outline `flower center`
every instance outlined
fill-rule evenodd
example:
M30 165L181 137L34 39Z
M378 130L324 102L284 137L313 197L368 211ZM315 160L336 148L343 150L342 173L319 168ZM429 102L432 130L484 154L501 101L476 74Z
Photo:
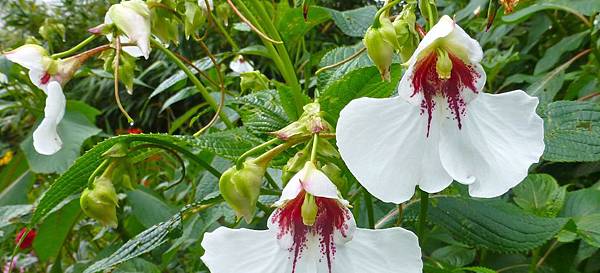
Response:
M336 246L334 240L334 234L337 230L343 237L347 237L349 227L347 223L351 216L348 210L340 204L337 200L318 197L314 197L318 208L316 219L312 226L308 226L304 224L302 214L302 205L307 194L303 191L294 199L288 202L281 208L277 210L271 220L273 224L278 224L280 228L276 238L281 239L287 235L291 235L292 239L292 245L288 250L293 257L293 262L292 273L295 272L297 264L308 244L309 236L318 237L321 257L325 258L330 272L332 272L332 265L336 250Z
M40 81L42 85L43 84L48 84L49 80L50 82L51 76L50 74L46 72L42 77Z
M442 49L438 49L437 51L433 51L416 63L414 74L412 80L414 91L413 96L420 92L423 96L421 107L421 114L427 112L428 116L427 136L429 136L433 111L436 105L435 97L445 98L448 104L448 107L458 124L459 129L462 128L461 118L465 111L466 104L461 94L462 89L470 89L473 93L478 93L476 86L476 79L480 76L472 66L468 65L456 56Z

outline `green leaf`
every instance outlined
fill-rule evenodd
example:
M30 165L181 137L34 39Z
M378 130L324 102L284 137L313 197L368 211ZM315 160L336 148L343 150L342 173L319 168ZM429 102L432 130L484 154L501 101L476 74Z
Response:
M92 273L104 270L115 266L128 260L132 259L148 252L165 243L168 239L168 235L175 230L180 229L181 221L181 213L178 213L168 220L149 228L137 235L122 246L108 257L100 260L96 262L86 269L83 273Z
M262 141L248 132L245 128L237 128L224 131L208 134L192 141L195 147L206 149L226 159L235 160L245 152L262 143Z
M155 89L151 94L149 98L152 98L165 91L175 85L186 81L187 77L184 71L179 70L168 78L161 82L161 84L155 88ZM208 70L213 67L213 63L209 57L205 57L201 59L192 62L196 67L202 71ZM196 74L199 72L191 67L187 67L192 71L192 73ZM216 60L219 61L219 59Z
M0 228L11 225L15 219L19 218L28 214L32 212L33 208L33 205L11 205L9 206L4 206L0 207Z
M321 104L322 110L326 112L328 121L332 124L336 124L340 112L344 106L354 99L362 97L384 98L390 96L395 90L401 74L401 70L399 65L392 65L392 73L391 82L382 81L379 72L376 67L368 67L355 70L347 74L341 79L332 84L322 92L319 101Z
M72 198L64 207L50 214L38 228L37 230L37 234L33 243L33 247L39 259L43 261L47 261L57 257L68 235L81 213L79 202L79 198Z
M497 271L484 267L464 267L459 270L461 270L468 271L476 273L496 273Z
M546 149L543 156L544 160L562 162L577 162L596 161L600 160L600 105L590 102L562 101L558 101L548 105L544 115L545 125L545 139Z
M152 263L140 258L135 258L124 263L117 268L113 273L142 273L140 272L149 273L162 273L159 267Z
M64 117L58 126L58 131L63 143L63 147L56 154L49 156L43 155L36 152L33 146L33 139L31 133L21 144L21 148L24 152L26 156L32 171L38 173L64 173L73 163L81 153L81 147L84 141L90 137L102 132L83 114L78 112L74 112L68 109Z
M4 190L11 185L18 179L27 171L30 169L25 158L24 153L15 153L9 164L0 169L0 192L6 191Z
M534 74L538 74L546 71L550 69L560 61L561 56L565 53L578 49L581 45L585 38L589 36L589 30L588 30L563 38L563 39L546 50L546 54L537 62L534 70Z
M175 210L169 206L160 199L142 190L127 191L127 199L132 208L132 214L143 226L147 228L170 218L174 214Z
M350 61L334 68L324 71L318 75L318 86L320 90L326 89L328 85L334 82L350 72L357 69L374 65L366 53L365 51ZM320 62L319 67L323 67L338 63L350 57L355 54L360 50L364 49L364 45L361 42L353 46L338 47L326 53Z
M341 12L333 9L329 9L331 16L336 24L344 34L353 37L358 37L362 38L366 32L373 22L377 9L375 6L367 6L360 8Z
M447 197L434 199L438 202L429 211L429 221L446 229L459 241L478 248L498 252L524 252L537 248L552 238L559 232L568 220L564 218L543 218L524 213L515 206L501 200L481 200Z
M543 10L561 10L580 15L590 16L600 11L600 2L596 0L546 0L542 1L539 1L525 8L516 11L510 14L503 16L502 20L506 22L514 22L523 20L536 13Z
M306 21L304 17L302 8L290 8L285 10L278 19L279 19L276 25L282 36L283 41L287 44L292 44L297 42L314 27L330 19L331 18L329 12L324 8L316 6L312 6L311 5L308 16Z
M569 66L563 65L548 73L543 77L539 80L536 81L527 88L526 91L529 95L534 96L539 98L540 102L537 111L539 113L543 113L549 103L551 103L556 95L561 89L564 83L565 79L565 74L564 70Z
M526 179L513 189L515 203L524 210L541 217L555 217L561 210L565 201L566 191L566 187L560 187L557 182L552 176L545 174L530 174Z
M242 97L236 98L232 103L240 105L239 112L244 125L248 130L257 134L264 134L276 131L288 125L290 121L281 105L279 96L276 90L266 90L264 91L256 92Z
M600 247L600 213L596 213L582 217L576 217L575 219L579 236L586 242L591 245L596 247Z
M567 216L572 218L576 226L576 232L579 237L589 244L596 247L600 247L600 190L588 188L589 189L585 189L567 193L567 200L562 215Z
M162 112L173 104L188 98L194 95L199 93L194 86L189 86L191 87L186 87L178 91L178 92L167 99L162 106L160 112Z
M477 253L475 249L471 249L459 246L451 245L439 248L432 252L431 257L432 258L438 261L453 267L461 267L472 263L475 259Z
M27 171L14 181L10 186L3 190L0 194L0 206L22 204L29 203L27 195L30 191L35 181L35 176L31 172Z

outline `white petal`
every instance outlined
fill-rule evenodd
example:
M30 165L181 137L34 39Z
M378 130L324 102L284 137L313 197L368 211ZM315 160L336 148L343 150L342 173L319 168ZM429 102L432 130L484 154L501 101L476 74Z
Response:
M372 194L379 199L386 202L401 203L411 198L417 184L422 189L428 192L438 192L445 188L451 183L452 179L442 167L439 156L439 127L440 117L435 110L432 118L430 132L427 138L427 114L422 114L420 108L409 103L399 97L387 99L362 98L353 101L341 111L336 130L337 143L342 157L350 170L362 185Z
M251 72L255 70L249 60L245 60L243 56L237 56L232 62L231 61L229 66L231 70L235 72L237 74L245 73L246 72Z
M198 0L198 4L204 11L208 11L208 6L207 8L206 1L204 0ZM210 10L214 10L214 7L213 0L208 0L209 6L210 6Z
M294 175L283 190L279 201L275 203L276 206L280 206L286 201L291 200L297 197L299 193L303 190L317 197L322 197L332 199L340 199L337 188L333 183L323 172L319 171L313 163L309 161L305 164L304 168Z
M440 154L443 166L452 177L461 183L470 184L469 189L471 196L491 198L501 195L522 181L526 176L531 164L538 162L544 150L544 136L543 121L535 112L539 100L519 90L496 95L486 94L480 95L468 105L461 130L452 122L447 122L443 124L442 138L440 144Z
M51 155L59 151L62 146L62 141L57 131L57 127L64 115L66 104L66 99L62 91L60 84L54 81L48 84L46 103L44 111L45 115L43 120L33 133L33 145L37 152L44 155Z
M232 229L221 227L214 231L205 234L202 243L205 252L201 259L205 263L212 273L272 273L291 272L291 263L288 259L289 252L279 247L276 239L276 235L269 231L257 231L246 229Z
M14 50L5 53L6 58L30 70L34 69L39 71L44 70L43 57L47 56L46 50L40 46L32 44L26 44Z
M46 75L46 71L37 70L32 68L29 72L29 76L31 81L34 85L42 90L47 94L47 92L48 84L53 81L56 81L56 78L53 76L51 76L46 84L42 84L42 78Z
M302 170L298 172L292 177L284 188L281 195L280 199L273 205L278 206L280 206L284 203L289 200L295 199L298 195L303 189L301 184L300 181L305 175L306 172L303 168Z
M421 273L423 265L421 259L421 250L419 246L417 236L411 232L401 228L392 228L383 230L374 230L360 229L356 230L353 240L348 243L337 247L334 265L332 273Z
M148 59L150 51L150 18L142 15L133 9L117 3L110 8L105 18L105 22L113 22L128 38L128 40L121 39L121 43L131 42L136 43L137 47L141 53L141 55ZM138 52L137 52L124 46L124 50L133 56L139 56ZM110 37L106 37L110 40Z
M408 63L408 67L398 87L398 95L416 105L421 105L422 94L416 94L412 82L416 63L422 57L422 53L427 54L434 47L440 46L446 49L450 53L462 58L469 65L473 66L479 75L476 83L477 91L482 91L486 80L486 76L485 72L479 63L483 57L483 50L477 41L473 39L446 14L440 20L426 35L420 43ZM472 91L467 90L466 95L472 95ZM469 102L471 98L467 97L464 101Z

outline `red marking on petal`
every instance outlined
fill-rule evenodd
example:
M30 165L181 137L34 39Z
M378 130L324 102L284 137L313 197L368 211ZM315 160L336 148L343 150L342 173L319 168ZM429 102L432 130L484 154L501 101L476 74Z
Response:
M51 75L50 74L46 72L45 74L44 72L44 74L40 80L41 84L48 84L51 78Z
M428 116L427 136L428 138L430 129L433 111L436 105L435 100L436 97L442 97L446 99L449 108L458 124L459 129L462 128L462 116L465 112L466 103L461 95L462 89L468 89L477 94L476 81L480 76L471 65L466 64L461 59L450 53L448 55L452 63L452 69L449 79L440 79L436 69L436 65L438 56L434 50L433 52L421 59L416 64L412 80L412 84L414 88L413 96L420 92L423 96L421 104L422 114L427 112Z
M334 238L335 231L339 231L346 238L349 227L347 223L351 216L348 210L340 204L337 200L319 197L314 197L318 208L317 216L314 226L308 226L304 225L301 213L301 208L306 194L303 190L295 199L291 200L282 207L276 211L272 219L272 223L279 225L280 230L277 236L279 240L288 234L292 236L292 245L288 250L293 256L293 262L292 273L295 273L297 264L302 254L307 247L308 235L318 236L321 255L326 259L329 271L331 273L336 249Z

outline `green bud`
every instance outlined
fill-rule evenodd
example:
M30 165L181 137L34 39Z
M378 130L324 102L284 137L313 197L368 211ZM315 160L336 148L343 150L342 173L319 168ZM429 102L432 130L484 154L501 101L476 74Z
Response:
M103 157L118 158L122 158L127 156L129 152L129 143L123 142L119 142L115 144L112 147L102 154Z
M109 226L113 228L116 228L118 224L116 213L116 208L118 205L117 195L113 185L110 179L103 177L98 177L93 183L93 189L86 188L83 192L80 198L80 204L83 211L86 215L99 221L102 225Z
M206 19L204 12L198 5L196 2L192 2L186 1L185 4L185 14L184 27L186 38L189 39L189 37L203 25Z
M450 79L451 75L452 67L453 67L452 62L446 50L437 48L437 55L436 70L440 79L445 80Z
M259 196L263 178L266 171L266 166L260 165L250 159L245 161L242 168L238 170L235 166L223 173L219 181L219 186L221 194L225 200L232 208L235 212L238 218L244 218L249 224L252 220L256 210L256 205Z
M285 186L289 180L298 172L303 168L305 164L310 158L310 153L307 149L308 147L296 153L293 157L288 160L286 164L282 169L282 180Z
M323 157L330 158L340 158L340 156L339 152L328 140L324 139L320 139L318 143L318 152L317 150L318 155Z
M304 225L308 226L312 226L315 223L318 212L318 207L316 203L315 198L314 196L306 192L305 196L304 201L301 207L301 214L303 221Z
M410 58L416 49L420 40L419 35L415 27L416 24L415 5L406 5L400 14L396 18L393 24L400 47L399 52L403 62L407 62Z
M390 81L390 69L392 62L393 54L394 50L393 46L386 42L382 33L376 28L370 27L367 31L363 40L363 42L367 50L368 55L373 62L377 67L383 80Z
M259 71L252 71L250 72L244 72L240 74L241 79L240 86L242 92L251 91L260 91L265 90L269 88L269 79L263 74Z

